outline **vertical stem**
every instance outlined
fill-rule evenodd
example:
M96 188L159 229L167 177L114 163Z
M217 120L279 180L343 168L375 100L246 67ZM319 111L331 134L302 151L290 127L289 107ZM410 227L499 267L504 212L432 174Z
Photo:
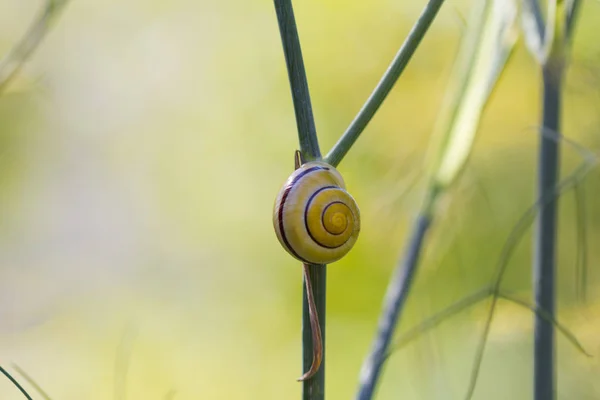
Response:
M274 0L275 8L278 20L281 37L292 95L297 125L300 147L304 161L309 161L321 158L316 132L309 91L303 60L300 43L291 0Z
M581 6L582 0L572 0L571 7L568 12L567 16L566 27L566 38L570 45L571 41L572 43L573 38L574 30L578 16Z
M551 318L555 317L556 295L555 291L557 236L557 214L558 196L541 205L536 224L536 237L534 253L533 278L535 308L546 311ZM556 398L555 343L553 324L536 313L534 329L534 400L551 400ZM543 66L543 127L544 131L560 132L560 112L562 67L551 59ZM544 135L540 135L540 149L538 169L538 190L540 197L551 196L557 183L559 172L559 141L555 140Z
M321 155L317 138L305 69L291 0L274 0L292 95L297 125L301 155L304 161L320 159ZM313 291L315 310L318 315L322 341L321 345L322 357L320 369L314 376L302 382L303 388L303 400L323 400L325 384L325 325L326 275L327 269L325 265L311 265L306 266ZM302 330L303 352L303 370L307 371L312 364L314 349L312 327L310 321L310 305L306 290L306 283L304 279L303 292L303 315Z
M383 310L378 326L378 331L371 352L363 364L360 379L356 400L368 400L373 397L383 364L400 315L406 303L417 270L419 258L425 236L431 223L431 217L423 212L416 220L411 238L405 253L405 257L395 270L395 275L391 280L386 293Z
M326 304L326 265L307 265L317 313L321 332L321 338L322 354L321 365L317 373L311 378L303 382L303 389L302 400L323 400L325 397L325 328ZM313 335L311 327L308 296L306 291L303 291L303 308L302 329L303 351L303 371L308 371L312 365L313 359Z

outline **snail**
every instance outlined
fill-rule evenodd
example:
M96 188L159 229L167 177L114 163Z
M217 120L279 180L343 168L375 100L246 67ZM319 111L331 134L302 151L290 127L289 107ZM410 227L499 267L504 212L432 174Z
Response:
M341 175L333 166L321 161L312 161L303 164L288 178L276 198L273 215L273 222L276 234L281 244L288 253L301 262L312 264L327 264L337 261L347 254L356 242L360 229L360 218L358 206L353 198L345 189L345 184Z
M312 334L313 352L313 360L310 368L298 381L307 380L317 373L321 364L323 352L322 336L309 274L309 264L327 264L337 261L347 254L356 242L360 229L360 215L358 207L352 196L346 192L343 178L333 166L321 161L313 161L302 163L300 151L295 151L295 170L285 183L276 197L273 214L273 223L277 237L285 250L295 258L303 263L307 297Z

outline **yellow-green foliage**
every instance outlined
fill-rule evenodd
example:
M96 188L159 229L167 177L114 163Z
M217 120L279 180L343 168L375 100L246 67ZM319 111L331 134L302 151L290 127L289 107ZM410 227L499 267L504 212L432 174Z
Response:
M297 146L296 126L273 4L267 1L141 1L91 0L72 2L0 102L0 361L7 369L15 361L55 400L151 399L166 399L170 389L178 391L173 399L299 399L302 268L278 244L270 217L278 188L293 169L293 151ZM399 201L404 185L420 168L439 112L471 2L448 1L393 92L339 168L361 211L361 238L348 256L328 268L327 399L352 399L361 362L370 345L386 284L422 195L421 186ZM536 129L539 105L538 70L520 43L480 123L477 141L458 185L441 209L400 331L488 282L507 234L534 196ZM422 2L310 1L294 2L322 150L334 144L376 84L422 8ZM377 399L453 399L462 397L486 306L457 317L390 359ZM530 398L531 313L502 303L494 323L475 399ZM577 31L564 102L565 133L589 147L598 146L599 45L597 39L600 6L585 1ZM576 309L573 270L576 254L574 201L569 193L561 203L560 316L593 354L599 346L599 298L590 290L590 308ZM564 398L594 398L600 392L598 356L588 361L559 337L559 388ZM0 51L3 55L21 35L37 10L37 2L4 0L0 14ZM529 286L530 244L527 238L512 258L505 288L525 293ZM588 243L599 242L598 172L586 184ZM563 167L566 175L581 159L566 146ZM10 383L0 379L0 399L20 399ZM588 259L597 265L599 248L590 245ZM597 268L590 269L590 283L598 282Z

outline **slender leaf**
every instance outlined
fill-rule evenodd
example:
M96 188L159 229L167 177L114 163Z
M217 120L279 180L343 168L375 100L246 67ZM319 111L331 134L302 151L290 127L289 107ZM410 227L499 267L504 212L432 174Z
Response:
M479 122L492 91L511 54L518 36L517 21L517 8L514 0L488 0L476 3L469 20L466 36L462 44L450 87L441 116L436 127L436 134L441 136L441 144L433 164L432 191L437 194L440 189L447 188L457 177L465 165L474 143Z
M437 127L437 133L442 135L442 142L433 166L431 186L420 214L416 220L411 237L402 260L398 265L388 286L372 349L363 364L356 398L360 400L369 400L373 397L393 335L403 310L408 300L411 288L418 270L419 255L426 242L426 234L434 219L433 208L437 195L453 183L465 164L471 150L480 117L486 103L511 52L517 37L516 19L517 9L514 0L487 0L477 2L469 20L468 32L464 37L441 119Z

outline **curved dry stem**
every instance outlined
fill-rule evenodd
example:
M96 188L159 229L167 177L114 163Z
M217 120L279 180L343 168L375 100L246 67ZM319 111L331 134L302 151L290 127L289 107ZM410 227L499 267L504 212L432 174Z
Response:
M321 365L323 353L321 330L320 326L314 298L312 285L310 280L309 271L309 267L307 264L303 264L304 278L306 285L306 291L308 299L311 328L312 333L313 353L313 359L312 364L309 370L297 380L302 381L309 379L317 373Z

